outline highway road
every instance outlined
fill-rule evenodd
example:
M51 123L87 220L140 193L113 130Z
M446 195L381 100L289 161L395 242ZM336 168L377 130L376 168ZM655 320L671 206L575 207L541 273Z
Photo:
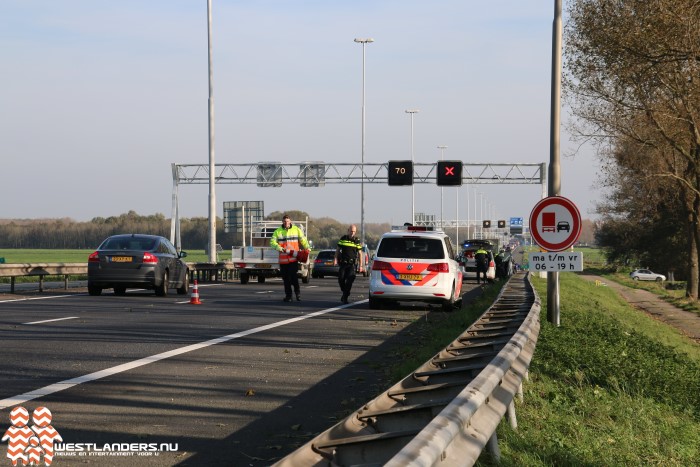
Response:
M426 326L444 314L436 307L409 305L397 310L369 310L367 300L368 279L358 276L349 305L342 305L336 278L315 279L302 287L302 302L282 303L282 283L278 280L242 285L238 283L199 284L201 305L190 305L188 296L156 297L152 291L131 290L120 298L107 291L100 297L89 297L84 288L19 296L0 295L0 433L10 427L10 410L21 405L31 413L38 407L47 407L52 413L51 425L62 436L52 465L254 466L268 465L330 426L388 387L384 369L413 346L419 346ZM479 293L471 280L463 288L468 297Z

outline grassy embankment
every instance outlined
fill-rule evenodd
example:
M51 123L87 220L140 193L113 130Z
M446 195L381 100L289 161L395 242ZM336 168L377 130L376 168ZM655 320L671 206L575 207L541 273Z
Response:
M512 430L504 419L498 431L501 462L503 466L595 465L634 465L695 466L700 459L700 347L674 329L650 318L628 305L614 290L583 280L575 274L560 274L561 327L555 327L546 321L546 279L532 278L542 302L542 326L528 381L524 383L524 402L515 404L519 430ZM394 376L405 375L432 356L465 329L493 298L488 296L483 302L436 321L426 333L424 350L409 352L411 362L404 361ZM496 465L485 451L478 465Z

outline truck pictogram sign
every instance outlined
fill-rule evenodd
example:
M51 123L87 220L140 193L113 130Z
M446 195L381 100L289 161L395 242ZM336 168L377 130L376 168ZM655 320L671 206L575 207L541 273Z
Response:
M578 209L575 204L566 198L558 196L544 198L536 204L531 213L530 218L531 234L534 241L543 249L554 252L562 251L574 245L580 236L581 230L581 217Z

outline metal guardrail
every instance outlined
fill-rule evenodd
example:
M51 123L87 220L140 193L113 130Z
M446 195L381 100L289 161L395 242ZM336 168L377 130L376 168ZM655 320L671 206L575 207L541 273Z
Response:
M48 276L63 276L64 288L68 290L68 277L72 275L87 275L87 263L16 263L12 264L0 264L0 277L10 277L10 293L15 293L16 277L28 277L35 276L39 278L38 283L39 291L44 292L44 279ZM232 263L186 263L191 272L191 280L197 280L201 282L213 282L233 280L237 279L237 272L234 268Z
M282 467L301 465L311 466L379 465L398 466L465 466L474 464L487 444L494 457L499 458L496 428L506 413L512 426L517 427L514 400L516 393L522 401L522 383L526 376L539 333L540 300L531 284L529 273L519 273L511 277L492 306L457 339L414 372L340 422L279 461L275 466Z

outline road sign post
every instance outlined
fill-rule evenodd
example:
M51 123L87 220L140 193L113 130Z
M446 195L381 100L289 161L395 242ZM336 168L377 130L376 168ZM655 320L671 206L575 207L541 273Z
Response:
M574 245L580 236L581 228L581 217L578 209L573 202L561 196L551 196L543 199L535 205L530 216L530 231L532 238L540 247L548 252L561 252ZM548 321L559 327L559 288L558 275L560 271L566 270L567 266L576 271L577 263L573 262L567 265L566 261L557 261L555 257L553 262L542 261L537 263L542 272L547 271L548 280L547 287L547 307Z

